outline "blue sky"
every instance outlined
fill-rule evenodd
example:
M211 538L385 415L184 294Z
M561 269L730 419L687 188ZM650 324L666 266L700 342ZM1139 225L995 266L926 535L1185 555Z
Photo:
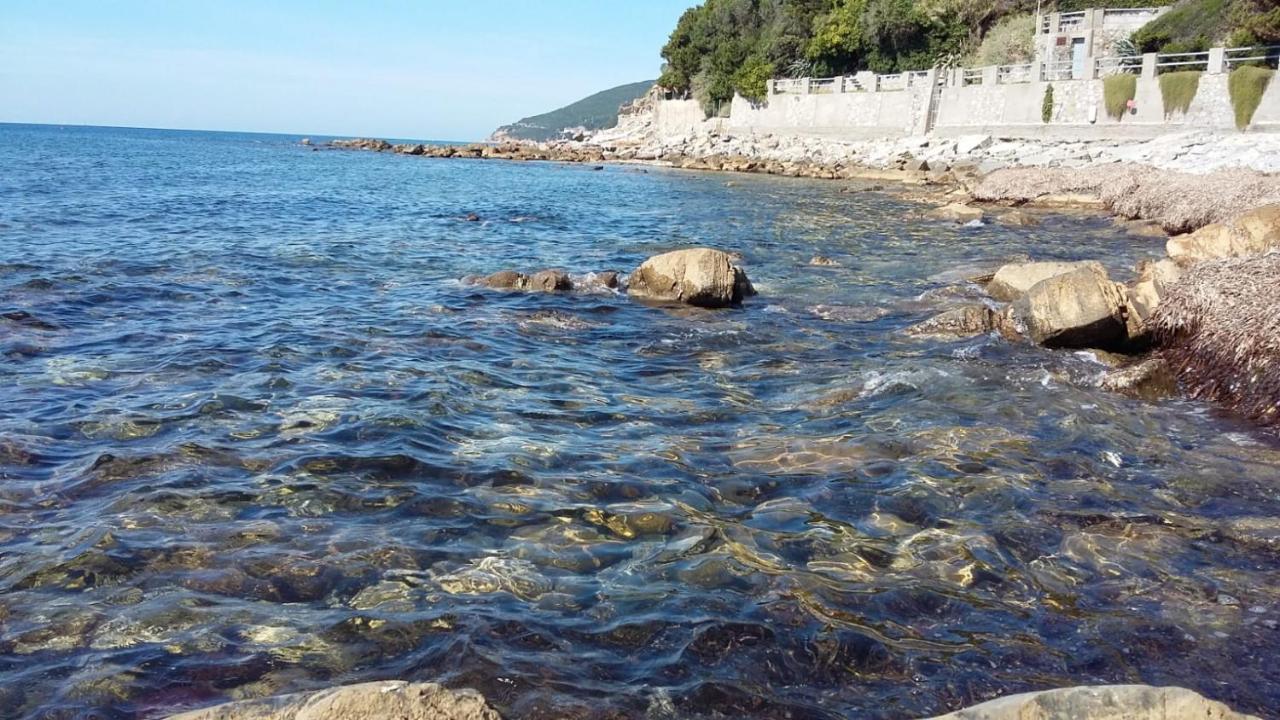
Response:
M697 0L349 0L110 0L0 0L0 122L83 124L467 140L483 138L498 125L552 109L613 85L655 78L660 68L659 50L682 12Z

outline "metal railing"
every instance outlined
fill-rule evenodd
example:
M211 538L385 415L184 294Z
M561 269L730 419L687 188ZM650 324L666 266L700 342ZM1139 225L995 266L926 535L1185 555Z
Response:
M1047 63L1044 63L1041 67L1041 81L1058 81L1075 79L1074 64L1074 60L1064 60Z
M1224 50L1224 62L1226 71L1240 66L1249 65L1257 65L1276 69L1280 64L1280 46L1229 48Z
M1159 7L1135 7L1131 8L1108 8L1104 9L1104 17L1111 16L1134 16L1157 15L1162 13L1165 8Z
M803 79L778 79L774 81L774 90L775 94L804 94L807 89L807 81Z
M1170 53L1142 56L1136 55L1093 58L1084 64L1077 64L1079 60L1065 59L1047 63L1029 63L936 71L938 84L962 87L983 85L993 81L986 73L994 71L994 83L1001 84L1097 79L1120 73L1139 74L1153 70L1158 74L1181 70L1225 72L1248 65L1256 65L1274 68L1280 67L1280 45L1216 49L1204 52ZM883 75L865 73L827 78L786 78L772 80L773 94L828 94L860 92L900 91L926 84L934 71L919 70Z
M1208 69L1210 52L1200 52L1158 54L1156 58L1156 74L1186 70L1199 70L1203 71Z
M1142 56L1116 56L1110 57L1096 58L1094 62L1094 78L1100 78L1112 75L1129 73L1134 74L1140 74L1142 69Z
M901 72L896 74L877 75L877 90L883 91L888 90L905 90L907 86L907 76Z
M809 92L813 94L831 94L839 91L838 82L840 78L822 78L820 79L814 79L810 80Z
M1058 32L1068 29L1078 27L1084 24L1086 20L1086 11L1080 11L1076 12L1062 13L1059 15Z
M1034 65L1031 63L1002 65L997 67L996 78L997 84L1011 84L1032 82Z

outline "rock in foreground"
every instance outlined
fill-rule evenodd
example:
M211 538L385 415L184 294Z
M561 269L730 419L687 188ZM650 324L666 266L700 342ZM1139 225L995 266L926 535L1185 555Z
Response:
M1235 712L1225 705L1205 698L1192 691L1180 688L1137 685L1115 685L1111 686L1084 686L1008 696L936 718L932 720L1259 720L1254 717Z
M722 251L706 248L696 248L670 252L649 258L632 273L628 286L628 294L639 299L661 302L675 302L710 308L721 308L740 304L744 298L756 294L745 272L734 264L730 255Z
M1041 262L1013 263L1002 266L987 285L987 292L994 298L1001 301L1010 302L1023 298L1031 288L1041 281L1086 267L1095 267L1102 271L1102 266L1095 261L1066 262L1054 261Z
M1123 344L1128 337L1124 299L1120 286L1112 282L1102 268L1093 264L1038 282L1014 307L1033 341L1048 347L1081 348L1109 348Z
M435 684L386 681L339 687L311 693L302 693L258 700L236 702L172 716L169 720L369 720L391 718L398 720L500 720L499 714L491 708L480 694L470 690L449 690Z

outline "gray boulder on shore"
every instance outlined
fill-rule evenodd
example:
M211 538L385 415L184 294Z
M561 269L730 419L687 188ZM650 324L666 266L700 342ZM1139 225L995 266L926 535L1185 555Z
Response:
M670 252L649 258L632 273L628 285L628 294L639 299L660 302L675 302L702 307L721 308L740 304L745 298L756 294L745 272L733 263L733 257L722 251L706 248L695 248Z

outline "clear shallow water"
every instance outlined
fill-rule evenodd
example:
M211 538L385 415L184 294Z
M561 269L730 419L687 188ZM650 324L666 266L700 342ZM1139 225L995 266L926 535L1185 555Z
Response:
M1043 258L1105 258L1118 270L1160 244L1121 236L1103 219L1053 218L1037 229L959 228L917 219L918 208L881 192L841 193L841 184L706 174L435 160L364 153L310 152L276 136L0 126L0 516L0 717L149 717L217 701L391 677L479 688L511 717L915 717L1019 691L1094 681L1184 685L1264 716L1280 705L1279 450L1269 440L1192 402L1143 403L1095 389L1101 366L1086 357L980 339L954 343L908 339L898 331L974 291L954 284L955 268L1029 252ZM761 295L739 311L672 313L607 294L527 295L477 291L457 278L507 267L628 270L656 251L695 244L738 250ZM841 260L842 268L808 268L814 253Z

